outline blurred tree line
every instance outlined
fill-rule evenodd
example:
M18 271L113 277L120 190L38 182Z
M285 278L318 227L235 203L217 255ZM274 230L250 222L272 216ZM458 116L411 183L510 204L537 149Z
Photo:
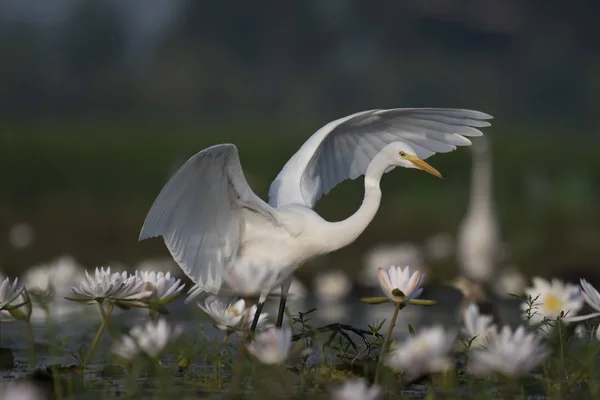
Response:
M60 24L42 28L33 23L3 19L0 28L0 115L13 118L50 117L217 119L236 117L258 119L334 117L365 108L403 106L440 106L476 108L517 121L559 123L580 128L591 124L600 96L600 54L598 50L600 2L591 0L569 1L463 0L375 1L331 0L239 2L173 1L176 16L153 42L149 54L140 55L128 45L130 20L115 0L75 2Z

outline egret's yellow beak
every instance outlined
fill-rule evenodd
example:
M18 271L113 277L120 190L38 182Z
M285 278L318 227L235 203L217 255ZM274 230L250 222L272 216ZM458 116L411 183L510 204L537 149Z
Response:
M410 161L418 168L435 176L440 178L445 179L441 173L423 160L415 156L409 156L411 157L407 159Z

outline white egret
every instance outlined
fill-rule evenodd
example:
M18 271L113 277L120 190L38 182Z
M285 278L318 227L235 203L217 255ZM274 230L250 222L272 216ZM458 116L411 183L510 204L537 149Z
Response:
M445 153L472 144L467 137L482 136L478 128L490 126L488 114L471 110L424 108L372 110L356 113L326 124L308 139L294 156L287 162L270 187L268 204L255 194L248 185L241 167L237 147L232 144L214 145L192 156L165 185L149 210L140 234L140 240L161 235L174 259L197 286L189 294L187 302L203 292L217 294L222 290L224 273L229 266L240 260L277 267L285 274L292 272L310 258L337 250L355 241L375 216L381 201L380 181L383 175L397 166L420 169L439 177L443 176L423 160L438 152ZM355 179L364 174L365 195L361 206L350 218L337 222L328 222L312 210L318 200L345 179ZM281 327L287 294L291 280L291 275L282 281L280 306L277 325Z
M470 199L466 216L459 227L457 249L457 260L463 275L476 282L482 284L488 283L495 276L497 264L500 260L501 243L497 219L494 209L492 186L492 170L490 148L487 138L483 138L473 146L473 157Z

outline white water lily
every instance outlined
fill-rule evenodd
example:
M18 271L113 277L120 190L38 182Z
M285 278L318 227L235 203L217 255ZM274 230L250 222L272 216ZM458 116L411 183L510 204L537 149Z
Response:
M0 309L4 310L10 306L20 295L24 288L22 285L19 285L18 278L11 282L10 278L5 278L0 285Z
M454 366L449 356L455 342L457 336L455 331L446 331L442 325L437 325L431 327L425 328L415 335L408 337L405 341L401 343L386 357L385 364L395 370L402 370L408 375L413 377L427 373L441 372Z
M600 294L586 279L581 279L580 282L582 289L582 296L587 304L596 311L600 311Z
M525 294L536 300L534 301L530 323L535 324L539 324L546 318L551 319L555 319L562 315L573 316L582 308L584 301L577 286L563 282L555 278L551 282L539 277L533 277L533 287L525 288ZM520 306L524 312L529 308L528 304L524 303ZM564 322L569 322L569 318L563 318Z
M130 275L125 271L112 274L110 279L123 282L122 288L117 294L110 297L111 299L120 301L122 303L135 302L142 301L146 302L153 294L152 288L147 287L146 283L135 275Z
M197 303L198 307L211 317L216 328L226 331L232 331L242 329L241 323L245 312L246 314L246 327L250 327L258 308L254 305L247 310L246 303L243 299L232 303L225 302L213 296L211 296L204 300L204 305ZM261 312L256 329L260 331L272 325L267 319L268 315Z
M523 326L518 327L513 333L509 326L504 326L501 331L490 336L490 341L488 346L484 349L472 350L469 355L469 369L472 374L479 376L484 376L493 373L498 373L505 376L514 377L523 375L528 373L545 360L549 353L540 336L533 333L527 333Z
M150 297L144 300L152 304L164 305L174 300L182 291L185 285L178 279L172 277L170 272L165 273L161 272L147 271L136 271L135 276L144 283L144 290L152 292L151 293Z
M25 321L29 321L32 310L31 301L29 296L23 285L19 284L17 277L11 282L10 278L5 278L0 285L0 310L1 316L12 320L12 318Z
M242 260L238 260L229 267L225 272L224 278L232 294L241 297L259 297L259 302L263 302L271 291L278 286L288 277L292 270L287 271L283 271L273 266L254 263Z
M585 279L580 279L581 289L581 295L584 300L592 309L597 312L580 316L573 316L565 318L564 317L564 321L569 322L576 322L585 320L600 316L600 293Z
M183 331L183 327L178 325L172 328L165 320L161 318L156 322L149 322L142 326L136 326L131 329L128 335L124 335L121 340L113 347L113 353L123 359L128 360L132 360L140 354L144 354L152 358L158 358L170 342L177 339Z
M12 306L9 311L8 311L13 318L20 321L30 321L33 309L32 308L32 302L30 297L26 288L23 288L21 293L11 305Z
M333 391L331 397L332 400L376 400L380 399L382 395L382 391L381 387L375 384L369 387L365 378L360 379L348 380L344 384Z
M281 364L288 358L292 343L292 338L291 329L287 327L280 328L270 328L256 335L252 341L247 347L248 352L258 359L261 363L269 365L276 364Z
M464 310L462 314L463 322L463 327L462 331L466 338L471 341L471 348L486 346L488 342L488 336L497 331L496 325L492 323L493 319L492 316L480 314L478 305L474 303L470 303Z
M144 282L134 276L130 276L125 272L111 274L110 267L106 268L96 268L93 276L86 271L83 282L71 288L74 296L67 298L71 300L91 303L108 299L120 301L131 301L146 298L152 294L152 292L144 289Z
M83 281L77 285L70 288L75 296L69 299L80 301L86 301L90 302L118 296L123 288L123 281L117 277L113 279L110 271L110 267L106 268L96 268L93 275L90 275L86 270Z
M401 303L418 297L421 293L423 289L420 286L425 276L422 272L416 271L411 274L409 266L403 268L396 266L391 266L386 270L379 267L378 274L378 278L380 286L386 296L396 303L400 302ZM403 295L397 295L393 293L397 288Z

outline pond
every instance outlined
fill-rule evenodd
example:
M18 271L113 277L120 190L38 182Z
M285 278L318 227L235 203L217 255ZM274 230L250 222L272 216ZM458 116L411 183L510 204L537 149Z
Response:
M85 386L77 369L79 362L76 356L82 347L89 347L98 329L101 319L97 307L90 305L86 312L55 322L39 321L33 324L37 367L41 369L51 366L63 366L62 371L54 375L66 380L79 394L74 398L110 398L123 396L131 382L128 371L118 366L110 352L114 341L108 331L103 335L85 373ZM199 339L205 348L199 348L200 354L186 369L178 368L176 359L172 357L163 360L162 367L174 372L170 382L170 389L180 399L197 397L199 393L205 396L211 393L209 385L189 383L194 380L204 382L216 379L213 369L214 359L204 366L202 352L212 353L223 336L223 332L215 328L208 317L193 303L184 304L184 295L168 305L169 313L166 317L171 325L181 325L188 337ZM358 299L363 296L378 295L378 288L360 293L352 293L343 301L318 303L310 294L306 299L288 301L289 314L293 315L316 308L308 317L313 328L337 322L365 329L370 324L385 320L379 332L386 332L393 308L391 304L375 305L365 304ZM409 325L416 330L429 325L440 324L448 326L458 326L462 295L456 290L441 286L427 287L421 297L438 301L435 306L427 307L410 306L401 311L395 326L393 337L400 338L407 336ZM13 367L0 371L0 382L31 376L29 346L24 325L16 321L1 324L1 345L3 349L10 349L14 358ZM148 312L142 308L116 312L111 318L110 327L116 337L126 333L132 326L145 323L148 319ZM512 298L507 298L498 303L498 310L504 323L514 325L520 322L519 302ZM136 392L136 398L156 398L155 382L141 375L136 380L141 389ZM403 394L409 397L422 397L427 392L427 385L419 382L404 388ZM264 310L270 315L275 316L278 302L274 299L267 302ZM365 350L361 337L349 333L361 350ZM50 375L42 373L37 375L38 380L51 382L54 378ZM230 369L232 360L224 360L223 379ZM232 337L230 352L235 352L236 339ZM213 395L217 397L224 395L223 390L215 389ZM335 360L335 354L328 350L327 355L331 360ZM313 362L316 366L321 362L318 357Z

